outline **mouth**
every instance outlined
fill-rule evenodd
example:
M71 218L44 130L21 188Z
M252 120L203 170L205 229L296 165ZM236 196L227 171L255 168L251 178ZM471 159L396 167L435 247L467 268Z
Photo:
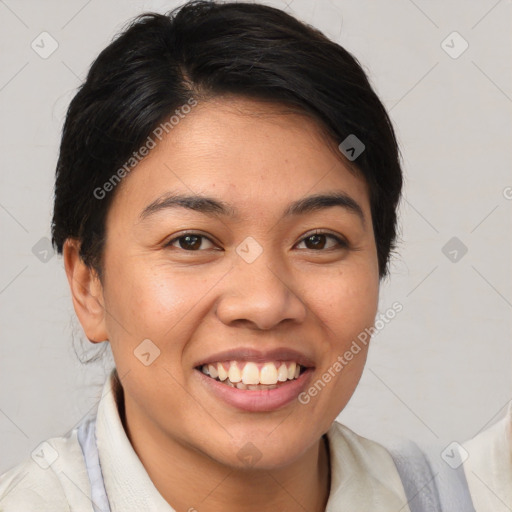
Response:
M224 385L241 390L268 390L275 389L290 381L296 380L305 372L307 368L295 361L268 361L263 363L252 361L241 361L233 360L204 364L195 368L205 375Z
M236 349L217 354L197 362L194 366L194 373L207 392L224 403L239 410L250 412L268 412L280 409L296 401L300 393L306 388L314 373L315 367L314 362L305 355L294 350L278 349L264 353L250 349Z

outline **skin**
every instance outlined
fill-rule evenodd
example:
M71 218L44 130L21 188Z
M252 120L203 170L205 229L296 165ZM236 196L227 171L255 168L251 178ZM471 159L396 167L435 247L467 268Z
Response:
M328 452L321 438L354 393L366 360L366 346L306 406L295 400L281 409L263 413L241 411L216 398L201 382L193 365L206 356L238 346L269 350L279 346L295 348L315 361L314 383L366 328L373 326L377 310L379 287L378 264L367 186L363 178L352 171L314 120L303 115L284 111L282 107L248 99L223 97L198 104L118 186L107 219L102 283L78 256L78 241L69 239L64 246L64 259L75 310L88 338L97 342L109 339L124 392L127 435L160 494L179 512L194 507L201 512L230 511L293 510L324 511L330 487ZM138 217L144 208L166 191L207 195L227 202L240 212L237 218L210 216L183 208L163 209L142 220ZM366 222L344 207L336 206L283 219L282 213L291 202L310 195L335 191L345 192L361 206ZM263 253L249 265L236 252L237 246L250 235L262 246ZM144 339L150 339L161 351L160 355L147 367L133 353ZM197 241L198 250L185 250L178 240L165 248L165 243L175 239L188 229L207 237ZM258 448L262 458L249 468L236 455L249 440ZM350 246L341 248L330 236L320 237L320 248L306 241L315 229L346 239Z

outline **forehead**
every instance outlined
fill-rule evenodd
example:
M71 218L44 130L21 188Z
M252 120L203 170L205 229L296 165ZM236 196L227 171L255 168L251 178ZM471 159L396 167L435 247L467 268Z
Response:
M303 113L290 111L285 106L238 98L218 98L197 105L164 133L150 152L123 180L116 194L112 208L140 212L160 195L170 192L216 196L233 205L239 214L250 215L263 214L303 196L341 190L354 197L369 216L368 188L365 180L349 162L344 160L333 141L315 120Z

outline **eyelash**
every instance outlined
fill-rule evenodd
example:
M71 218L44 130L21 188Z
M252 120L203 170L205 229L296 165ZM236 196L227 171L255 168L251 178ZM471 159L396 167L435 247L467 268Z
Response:
M301 243L310 238L317 235L323 235L336 241L338 247L332 247L324 250L324 249L317 250L315 249L306 249L315 252L325 252L330 250L341 249L346 249L351 247L348 242L342 238L331 233L322 231L321 230L317 230L304 236L298 243ZM206 239L213 244L215 243L207 237L207 236L197 232L186 232L175 238L166 243L164 247L171 247L173 243L177 242L179 240L188 236L193 236ZM175 248L187 252L201 252L201 250L190 250L184 249L180 247Z

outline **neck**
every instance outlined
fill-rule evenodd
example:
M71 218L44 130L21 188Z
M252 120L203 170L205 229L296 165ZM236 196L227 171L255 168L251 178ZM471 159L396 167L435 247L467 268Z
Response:
M324 436L289 466L273 470L253 469L241 470L223 465L204 454L174 439L170 439L159 429L148 423L141 423L142 415L132 414L122 399L118 403L123 425L133 447L155 486L164 499L177 511L224 512L275 510L282 512L295 512L299 510L307 510L313 512L324 512L328 500L330 487L330 466L328 441Z

